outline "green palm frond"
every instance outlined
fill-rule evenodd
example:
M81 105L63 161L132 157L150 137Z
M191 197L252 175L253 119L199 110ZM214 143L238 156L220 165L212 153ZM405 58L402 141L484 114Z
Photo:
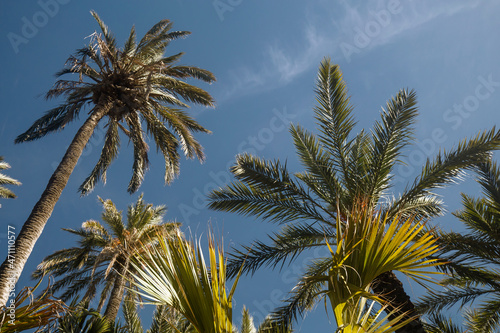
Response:
M367 180L370 184L367 190L369 196L374 203L378 202L380 197L390 186L390 175L396 163L400 162L399 159L402 149L414 140L413 136L415 119L418 115L418 111L416 107L416 92L401 90L392 100L387 103L386 110L382 110L382 117L381 121L374 124L373 133L372 132L373 140L372 151L367 155L370 157Z
M323 150L315 136L300 127L291 125L290 129L296 150L303 165L307 169L307 174L297 175L307 186L313 190L317 196L326 202L330 203L334 203L339 197L343 197L343 188L339 180L336 176L335 167L329 154Z
M416 198L428 196L435 196L432 190L443 187L447 184L454 183L463 178L464 170L473 170L476 165L489 159L491 151L498 148L500 141L500 132L493 129L480 133L468 140L462 140L459 144L457 148L447 152L445 151L439 152L433 161L428 160L422 169L421 175L415 180L411 186L404 191L392 206L390 212L394 214L399 211L404 211L408 209L408 203ZM441 215L443 211L442 207L437 207ZM420 213L425 214L425 211Z
M83 196L87 194L94 189L99 178L105 185L106 181L106 172L110 165L116 157L118 153L118 149L120 145L120 140L118 131L118 127L117 123L113 121L109 121L107 125L108 127L107 131L105 135L105 140L104 145L102 149L100 157L94 168L91 173L84 182L80 185L79 190Z
M498 295L496 295L495 299L487 299L482 302L475 310L470 313L466 319L466 325L474 329L474 332L479 332L484 333L497 331L500 326L500 302L498 299Z
M431 333L467 333L462 330L459 326L454 323L451 318L446 318L440 314L431 314L430 317L430 323L426 323L425 326L426 332ZM475 330L470 332L476 332Z
M494 208L498 211L500 211L500 169L497 163L493 161L489 160L484 163L479 163L477 172L478 170L479 177L478 181L482 188L485 196L487 200L488 205Z
M314 205L315 199L311 193L293 179L286 169L286 164L282 164L278 161L272 162L267 162L246 154L237 157L237 163L231 170L238 181L219 190L213 191L209 196L211 209L235 212L245 215L252 215L280 223L301 219L330 223L327 217L323 217L329 212L321 207Z
M136 309L137 306L135 302L134 295L131 293L127 293L123 305L123 316L125 321L127 333L142 333L144 332L141 321Z
M319 105L314 108L315 116L318 122L321 133L320 138L321 143L329 150L336 167L344 178L345 185L348 189L352 189L354 184L347 176L347 167L345 163L348 150L346 143L350 134L356 123L352 114L353 109L350 103L347 93L347 88L344 82L339 66L333 65L329 59L324 59L321 63L318 71L318 75L315 92L317 101Z
M253 318L247 308L244 305L242 312L242 319L241 326L239 332L240 333L256 333L256 328L253 321Z
M463 307L467 304L475 304L475 308L466 314L464 326L468 328L470 332L494 332L500 327L500 304L497 300L500 293L500 246L500 214L497 208L499 204L500 172L497 164L490 161L477 163L476 170L478 177L478 181L482 188L484 197L477 199L462 193L462 209L453 214L465 224L468 232L464 234L453 232L440 231L438 243L441 248L438 256L448 261L442 268L449 276L440 282L445 286L445 290L433 291L421 299L419 306L425 312L433 312L448 308L458 303Z
M428 294L421 298L419 303L417 303L418 310L428 313L434 313L449 308L458 303L463 307L467 303L472 302L482 296L487 295L495 291L482 288L477 288L468 286L463 288L451 287L447 287L443 292L433 292L429 291ZM440 283L445 284L444 281Z
M122 333L122 330L117 323L115 324L105 319L95 309L89 309L89 303L85 301L78 302L78 299L74 299L69 307L69 310L65 315L59 318L56 324L45 328L44 333L49 333L53 332L60 333Z
M303 252L318 247L326 247L325 238L334 244L336 235L328 232L331 230L318 228L313 225L305 224L285 225L280 232L269 237L271 246L259 241L254 242L251 246L245 246L240 250L236 249L230 254L228 262L228 276L233 277L237 275L240 270L244 273L254 273L260 267L264 265L274 268L278 265L281 269L286 265L287 261L291 262L299 255Z

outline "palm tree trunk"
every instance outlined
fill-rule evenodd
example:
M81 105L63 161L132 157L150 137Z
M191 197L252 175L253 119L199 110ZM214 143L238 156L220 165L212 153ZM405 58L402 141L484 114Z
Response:
M414 304L411 302L410 298L406 293L401 282L391 270L378 276L373 282L372 287L373 292L384 300L388 302L389 305L386 312L394 311L392 310L397 309L399 310L394 314L389 316L390 319L393 319L402 313L406 313L406 318L408 318L416 315ZM418 316L408 324L396 331L398 333L424 333L426 332L420 319Z
M125 286L127 281L125 277L128 270L130 260L128 259L117 261L121 268L117 270L116 274L117 274L114 284L104 315L106 319L112 322L116 319L122 300L125 289Z
M0 305L6 305L9 297L9 292L18 280L27 261L50 216L78 161L78 160L101 118L104 116L109 108L109 104L99 103L91 114L80 128L73 139L60 163L51 177L45 190L18 234L13 249L9 251L11 255L9 255L0 267Z

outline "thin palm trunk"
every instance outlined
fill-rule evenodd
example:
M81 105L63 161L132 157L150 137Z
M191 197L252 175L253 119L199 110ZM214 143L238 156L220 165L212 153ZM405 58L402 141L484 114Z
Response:
M8 300L10 288L17 282L38 238L39 238L46 224L52 213L53 209L68 181L85 147L93 133L99 121L107 112L108 106L101 102L96 107L94 111L80 128L73 139L60 163L50 179L46 188L17 236L14 247L9 253L10 254L0 267L0 305L5 305Z
M389 319L391 320L404 313L406 313L406 318L416 315L414 304L411 302L409 294L407 295L401 282L391 270L378 276L373 282L372 287L373 292L387 302L389 305L386 311L388 314L392 311L397 310L396 312L389 315ZM396 331L398 333L424 333L426 332L420 319L418 316L408 324Z
M104 314L104 317L110 321L114 321L117 317L122 300L124 293L127 280L125 276L129 268L129 258L127 258L123 264L123 257L122 260L118 260L120 268L117 272L117 276Z

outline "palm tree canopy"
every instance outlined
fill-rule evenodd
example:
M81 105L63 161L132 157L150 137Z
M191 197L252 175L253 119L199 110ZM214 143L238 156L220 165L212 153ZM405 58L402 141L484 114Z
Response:
M35 140L55 131L61 130L68 124L79 117L83 109L90 107L89 114L102 111L107 121L103 127L107 128L100 158L91 173L80 187L81 194L87 194L92 190L100 178L105 183L107 169L117 155L120 144L120 130L132 142L134 149L133 175L127 190L132 193L139 188L148 165L148 146L145 140L145 135L151 136L158 150L165 157L165 182L170 183L179 172L179 147L189 159L196 157L203 161L204 155L202 147L194 137L193 132L211 133L198 123L182 109L188 107L188 102L206 106L214 106L214 101L210 94L202 89L187 83L182 79L193 78L210 83L216 80L214 75L209 71L196 67L177 64L183 53L168 56L164 56L166 48L172 40L185 37L191 33L184 31L171 31L172 23L168 20L162 20L152 27L138 43L134 27L123 48L118 48L115 38L108 28L95 12L91 12L101 28L101 33L92 33L89 45L79 50L67 60L66 66L55 75L59 77L73 75L71 79L59 79L46 94L47 99L63 97L65 101L42 116L25 132L16 138L16 143Z
M497 163L490 161L478 165L477 169L478 177L477 181L481 185L483 197L475 198L462 193L462 202L463 208L453 214L466 226L468 233L464 234L439 230L439 244L442 249L438 255L448 263L442 269L450 275L441 282L447 289L430 293L424 297L419 305L422 310L432 314L457 304L463 306L476 301L476 309L467 312L466 325L472 332L492 332L500 329L500 276L499 272L500 254L500 169Z
M22 184L18 181L12 178L1 173L0 174L0 198L15 198L16 196L12 191L4 187L3 185L20 185ZM0 170L5 170L10 168L10 165L6 162L4 162L4 160L3 156L0 156Z
M168 237L178 229L179 224L172 222L165 223L162 219L167 209L163 206L155 206L145 203L141 194L135 204L129 206L126 213L127 223L123 219L122 212L117 209L111 200L104 200L100 199L104 210L101 217L104 225L94 220L89 220L83 223L81 229L63 229L79 237L79 246L67 249L59 250L45 258L33 274L34 279L50 273L59 278L54 284L52 288L55 292L65 289L61 297L65 302L86 289L85 299L90 299L94 297L97 286L103 285L98 307L100 310L115 284L122 270L122 265L138 251L156 242L158 235Z
M395 167L401 164L405 151L409 145L415 142L414 126L418 113L415 91L402 90L386 104L381 113L381 119L375 123L371 131L362 130L357 134L352 134L356 124L346 86L338 66L326 59L320 64L315 92L317 103L314 111L319 131L317 135L298 125L291 125L290 130L298 158L304 168L303 172L291 173L286 163L276 160L266 160L247 154L237 156L235 165L230 169L236 180L221 189L215 190L209 195L209 207L215 210L233 212L266 220L280 225L280 230L270 236L268 242L256 241L252 246L244 246L230 254L228 265L228 276L234 276L242 266L245 273L253 273L262 266L281 267L297 258L303 252L319 246L335 245L337 232L335 222L339 218L345 221L356 205L364 204L366 210L379 211L390 220L397 216L404 218L412 217L418 220L444 214L443 202L432 190L457 181L465 169L472 169L475 165L488 159L491 150L500 148L500 133L493 129L483 132L468 140L464 140L454 149L439 152L433 160L428 159L418 177L407 185L404 191L399 196L393 195L393 178ZM300 302L294 303L295 311L312 301L311 293L304 293Z

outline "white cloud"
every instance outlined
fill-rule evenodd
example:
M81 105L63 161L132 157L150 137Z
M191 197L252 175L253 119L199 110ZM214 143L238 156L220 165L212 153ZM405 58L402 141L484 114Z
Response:
M245 66L230 71L231 83L231 89L224 89L224 96L218 97L221 102L228 99L243 95L252 94L286 85L303 73L318 65L320 60L326 56L331 56L338 61L342 59L349 62L357 55L367 52L375 48L392 42L406 33L433 20L443 16L451 16L463 11L477 7L483 0L476 0L464 2L448 1L437 2L433 0L415 1L382 0L354 5L350 2L343 0L341 4L318 0L315 4L310 3L307 11L308 21L303 30L303 34L296 44L304 47L293 47L276 41L269 45L260 66L256 68ZM352 46L351 53L345 50L346 45ZM361 35L365 36L367 40L361 40Z

